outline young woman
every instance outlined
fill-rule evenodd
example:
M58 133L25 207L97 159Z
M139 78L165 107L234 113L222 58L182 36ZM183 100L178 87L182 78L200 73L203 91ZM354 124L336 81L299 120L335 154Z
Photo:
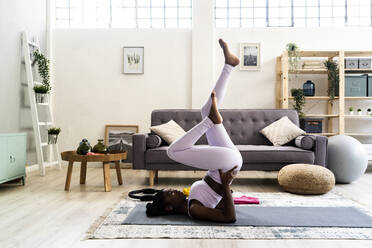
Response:
M242 158L240 153L231 140L226 131L222 123L223 119L218 110L226 91L229 76L234 67L239 64L239 59L229 52L227 44L220 38L219 43L224 52L225 60L225 64L221 74L205 104L201 109L202 121L192 128L183 136L172 143L168 148L167 153L170 158L180 163L192 166L196 168L208 170L204 178L193 183L191 187L188 200L181 191L170 189L160 191L156 194L152 203L147 204L147 216L170 214L187 214L191 217L202 220L206 220L220 222L235 222L236 218L235 209L231 193L230 186L233 179L242 166ZM209 145L194 145L197 141L205 132Z

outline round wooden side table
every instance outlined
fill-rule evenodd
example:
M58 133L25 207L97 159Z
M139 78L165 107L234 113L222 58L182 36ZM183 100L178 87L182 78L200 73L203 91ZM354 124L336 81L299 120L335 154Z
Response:
M119 185L123 184L120 165L120 161L127 158L127 152L121 153L110 154L88 155L80 155L75 152L77 151L66 151L61 153L61 159L69 162L68 168L65 185L65 191L69 191L72 173L73 163L76 162L81 162L80 179L80 184L85 184L86 178L87 162L103 162L103 167L104 183L105 191L107 192L111 191L110 165L110 162L114 162L116 169L117 177Z

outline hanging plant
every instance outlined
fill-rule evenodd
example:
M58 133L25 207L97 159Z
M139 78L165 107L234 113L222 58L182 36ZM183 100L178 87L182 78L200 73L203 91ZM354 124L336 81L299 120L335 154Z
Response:
M305 117L305 115L302 111L303 107L305 104L305 98L304 94L303 89L297 88L299 89L294 88L292 89L291 90L291 94L294 98L294 103L293 107L297 112L299 116L299 118L301 118Z
M328 79L329 83L328 92L328 96L330 97L330 101L332 105L335 98L336 90L339 84L339 70L338 65L337 63L333 61L328 60L324 62L324 64L327 69Z
M50 61L41 53L37 50L33 53L36 63L37 61L39 75L40 75L42 79L42 83L45 89L46 87L47 91L46 93L49 93L51 89L50 82L49 69L49 65ZM36 90L35 93L37 93Z
M299 62L301 59L300 54L300 50L298 46L294 43L289 43L286 45L286 49L288 53L288 59L290 70L297 72L297 71L299 67Z

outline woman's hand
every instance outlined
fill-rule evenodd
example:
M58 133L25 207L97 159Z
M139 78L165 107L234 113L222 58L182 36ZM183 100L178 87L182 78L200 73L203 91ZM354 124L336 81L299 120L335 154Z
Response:
M237 174L234 170L238 167L236 166L231 169L225 172L222 172L220 168L219 171L219 172L221 180L222 185L230 185L230 184L236 175Z

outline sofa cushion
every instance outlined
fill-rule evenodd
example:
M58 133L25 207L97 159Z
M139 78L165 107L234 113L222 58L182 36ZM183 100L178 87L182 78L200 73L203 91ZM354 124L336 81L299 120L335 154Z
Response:
M314 163L314 153L309 150L304 150L296 147L290 146L278 146L256 145L238 145L236 146L242 154L243 163L286 163L310 163L310 164Z
M174 120L170 120L169 122L160 125L152 126L150 128L150 130L154 132L162 138L169 144L170 144L176 140L181 137L186 133L181 126L177 124Z
M305 131L301 129L292 122L291 122L287 116L285 116L272 123L261 130L259 131L275 146L280 146L285 144L299 136L305 133Z
M238 145L236 146L242 154L243 163L288 163L286 164L295 163L314 163L314 154L312 151L300 149L300 148L289 146L280 146L252 145ZM169 146L161 146L156 148L146 150L145 157L146 163L174 163L176 162L169 158L166 152Z

